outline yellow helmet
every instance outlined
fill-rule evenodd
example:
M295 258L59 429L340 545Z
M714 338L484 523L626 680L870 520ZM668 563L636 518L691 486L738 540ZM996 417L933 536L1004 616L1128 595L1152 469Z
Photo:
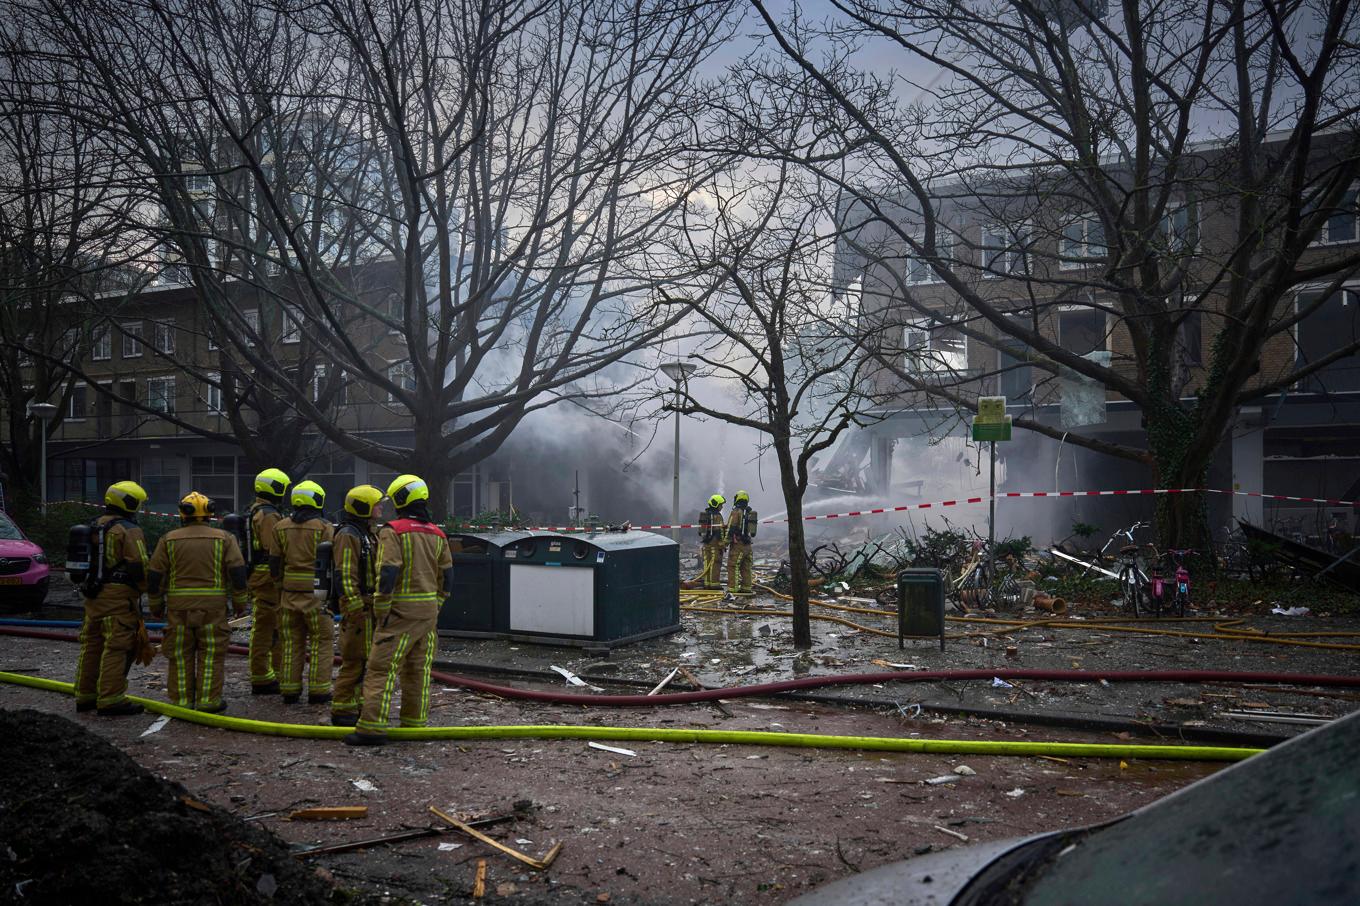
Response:
M372 516L376 507L384 495L379 489L368 484L364 484L351 489L346 496L343 509L348 513L360 518L368 518Z
M323 509L325 501L325 491L320 485L310 480L299 482L294 488L291 495L291 504L296 507L313 507L317 509Z
M254 490L258 493L273 495L282 498L286 493L288 488L291 484L291 480L287 474L277 468L268 468L259 473L255 478L254 485Z
M397 477L388 487L387 494L392 500L397 509L402 509L417 501L429 499L429 488L422 478L409 474L405 474Z
M725 504L725 498L720 494L714 494L709 498L708 503L709 507L715 508L719 508Z
M211 517L215 511L215 503L209 498L198 491L192 491L182 499L178 505L182 520L187 521L197 519L205 521Z
M750 496L748 492L743 490L738 490L734 496L734 503L738 505L748 504L750 500Z
M111 485L106 491L104 499L106 505L119 509L129 514L135 514L148 497L146 492L138 483L128 480L124 480Z

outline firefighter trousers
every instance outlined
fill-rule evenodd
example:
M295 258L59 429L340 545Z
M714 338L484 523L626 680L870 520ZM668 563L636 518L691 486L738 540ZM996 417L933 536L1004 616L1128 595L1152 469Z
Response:
M395 604L376 627L363 685L362 712L357 724L357 732L384 735L388 726L392 700L400 684L401 699L399 721L401 727L424 727L428 721L430 672L437 649L436 629L438 606L435 602Z
M338 646L341 663L334 682L332 706L332 714L358 714L362 703L362 690L365 670L372 646L374 631L373 613L369 605L362 609L344 615L338 627Z
M728 555L728 570L727 591L733 593L748 594L752 592L752 569L753 557L751 544L738 541L732 541Z
M134 658L139 620L130 605L127 611L101 616L91 614L87 605L80 634L80 651L76 668L75 693L77 704L87 705L93 702L99 709L125 702L128 685L127 675Z
M724 545L722 541L705 542L702 546L702 558L703 566L702 581L704 589L719 589L723 588L722 571Z
M310 591L301 592L284 590L281 594L279 616L279 632L282 638L282 664L279 682L281 694L296 695L301 693L303 686L304 660L310 661L307 677L308 695L322 695L331 693L334 650L334 625L330 613Z
M271 594L253 594L251 633L249 639L249 669L252 686L262 686L277 683L282 661L282 640L278 628L278 614L279 610L278 591Z
M167 694L171 703L182 707L201 710L217 710L221 704L225 662L230 639L226 603L214 604L198 604L180 608L173 607L168 610L162 651L169 662L167 677Z

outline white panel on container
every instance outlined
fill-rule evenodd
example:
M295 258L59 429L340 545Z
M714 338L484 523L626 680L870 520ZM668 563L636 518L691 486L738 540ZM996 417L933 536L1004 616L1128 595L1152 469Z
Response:
M568 636L592 636L594 632L594 569L524 564L510 565L509 611L510 631L544 633Z

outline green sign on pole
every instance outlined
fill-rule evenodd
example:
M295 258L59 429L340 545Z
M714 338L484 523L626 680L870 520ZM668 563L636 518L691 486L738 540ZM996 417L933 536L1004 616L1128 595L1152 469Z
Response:
M1002 423L986 423L975 419L972 423L972 440L976 442L985 442L1010 441L1012 437L1012 427L1011 416L1007 415Z

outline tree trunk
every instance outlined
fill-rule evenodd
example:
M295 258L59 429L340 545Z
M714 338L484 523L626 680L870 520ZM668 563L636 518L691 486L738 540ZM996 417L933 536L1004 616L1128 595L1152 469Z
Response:
M1157 410L1146 412L1149 446L1154 458L1154 482L1156 487L1172 489L1204 487L1212 454L1206 455L1194 452L1193 442L1200 427L1198 417L1177 406L1167 406ZM1171 493L1158 496L1155 517L1158 544L1163 549L1190 549L1203 552L1209 550L1211 542L1207 513L1206 495L1202 493Z
M792 453L789 447L789 438L774 438L780 470L781 484L789 525L788 532L789 541L790 593L793 599L793 624L794 644L796 648L807 649L812 646L809 601L810 595L809 574L803 518L802 492L797 483Z

